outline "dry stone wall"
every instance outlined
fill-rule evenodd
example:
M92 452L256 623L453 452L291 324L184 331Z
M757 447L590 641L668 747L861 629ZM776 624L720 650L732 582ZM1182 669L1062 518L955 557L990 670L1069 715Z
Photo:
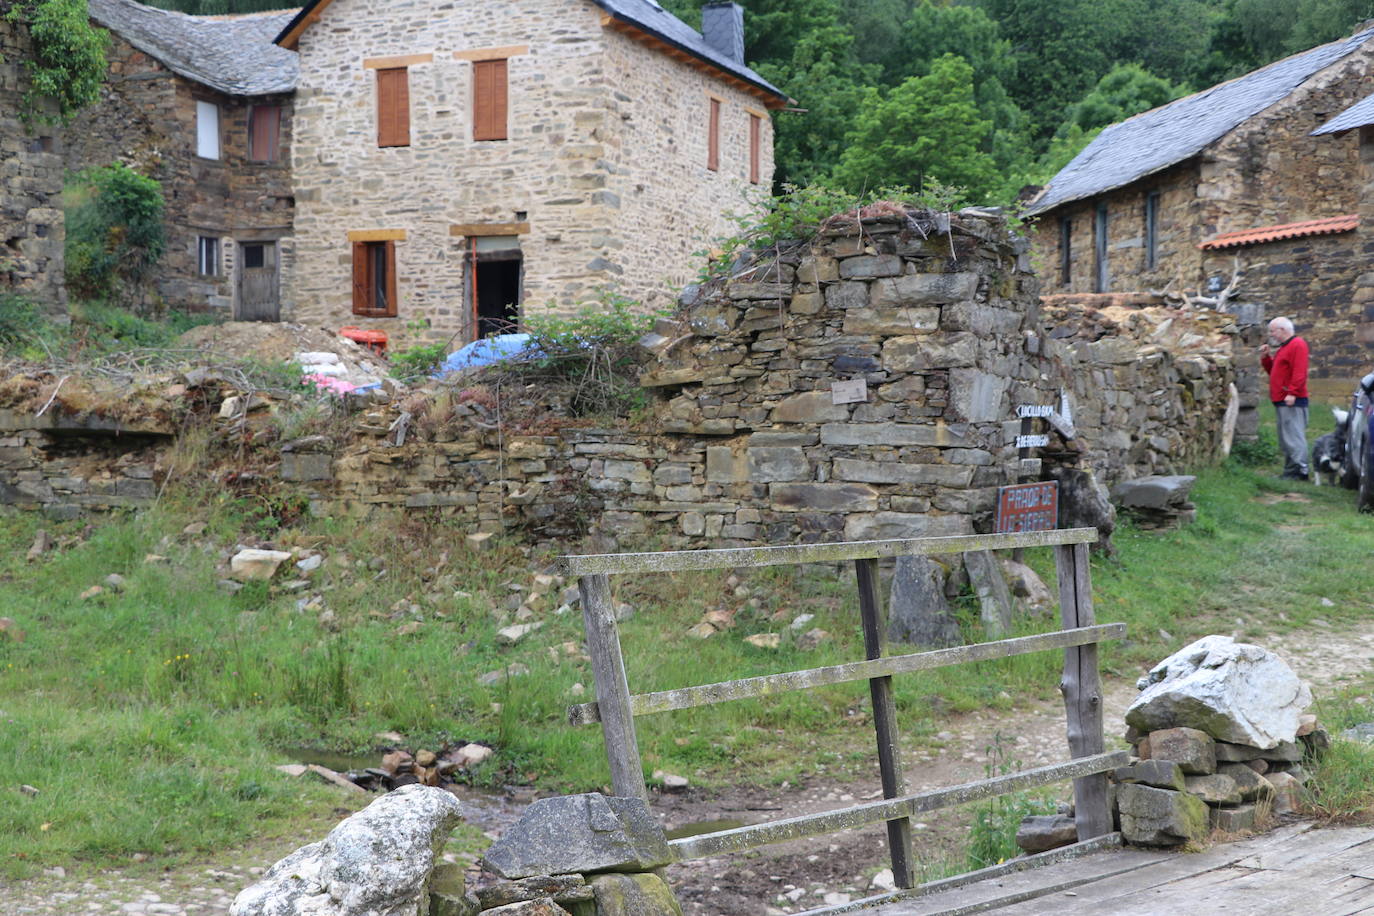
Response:
M24 64L34 56L26 27L7 18L13 4L8 0L0 0L0 294L14 292L24 295L51 316L66 318L66 296L63 281L63 250L65 227L61 199L63 177L60 133L55 126L40 123L24 124L19 115L31 109L24 97L30 83ZM55 114L55 108L33 114Z
M812 242L783 246L767 259L735 266L734 278L687 291L669 346L641 378L661 399L644 423L602 428L544 422L539 436L497 423L478 379L467 379L426 407L409 398L360 410L346 438L312 437L283 445L276 470L283 482L309 497L315 513L364 513L376 507L438 511L466 518L477 531L513 530L540 537L600 530L619 537L649 535L683 546L727 543L745 545L957 534L990 529L997 487L1018 480L1017 405L1072 405L1073 436L1050 435L1051 446L1037 451L1044 474L1063 464L1090 470L1101 484L1208 462L1218 457L1232 371L1229 316L1176 310L1054 304L1042 311L1021 241L995 215L967 210L954 216L918 212L837 223ZM837 381L866 389L851 403L838 403L832 388ZM407 441L395 444L401 410L415 413Z

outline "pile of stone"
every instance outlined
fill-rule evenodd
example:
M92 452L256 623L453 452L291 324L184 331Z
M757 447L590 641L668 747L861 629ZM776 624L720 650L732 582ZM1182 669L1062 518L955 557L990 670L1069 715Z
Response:
M652 871L671 862L672 855L665 836L641 800L588 794L538 800L487 852L483 863L502 880L469 890L461 868L436 862L447 838L461 819L460 803L446 791L413 784L390 793L341 823L323 841L302 847L270 868L258 883L238 894L229 916L423 916L477 916L565 916L571 911L581 916L681 916L682 911L667 883Z
M1148 530L1174 529L1190 523L1196 519L1196 506L1189 501L1191 490L1196 480L1196 476L1180 475L1153 475L1120 482L1111 489L1112 502L1134 520L1140 528Z
M1280 658L1261 647L1236 642L1232 637L1212 635L1191 644L1158 664L1137 684L1143 692L1126 712L1127 738L1134 746L1136 758L1113 774L1122 834L1128 843L1165 847L1203 839L1211 828L1235 834L1265 823L1270 813L1282 815L1297 811L1308 774L1305 764L1326 749L1330 739L1314 717L1302 712L1311 702L1310 690Z

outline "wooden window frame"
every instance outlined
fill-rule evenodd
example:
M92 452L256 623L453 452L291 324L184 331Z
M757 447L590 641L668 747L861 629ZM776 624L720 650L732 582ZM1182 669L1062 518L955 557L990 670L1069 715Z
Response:
M397 306L395 252L395 241L391 239L378 240L352 240L352 314L363 317L375 318L396 317L398 313ZM375 296L378 285L376 270L379 260L379 252L381 265L385 273L381 285L386 300L381 308L377 306Z
M280 158L280 138L282 105L250 105L248 116L248 158L250 162L265 163L279 162ZM259 119L265 116L272 112L272 125L270 129L270 140L259 141ZM262 142L267 142L269 147L265 154L259 147Z
M504 141L509 139L509 58L488 58L481 60L474 60L471 64L472 84L471 88L472 138L474 142Z
M203 277L218 277L223 276L222 263L222 246L220 238L216 236L197 235L197 258L198 274ZM204 269L208 266L209 270Z
M710 171L719 171L720 163L720 132L722 108L722 100L714 96L708 96L707 157L706 168Z
M411 146L410 123L409 68L405 66L395 67L380 67L375 69L376 120L377 124L377 144L379 148L403 148Z

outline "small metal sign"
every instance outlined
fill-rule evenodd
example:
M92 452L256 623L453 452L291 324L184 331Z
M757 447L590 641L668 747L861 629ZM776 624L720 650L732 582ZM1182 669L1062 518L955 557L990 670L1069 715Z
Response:
M1056 481L1019 484L999 487L996 512L995 529L997 533L1011 533L1056 529L1057 522L1058 485Z
M852 380L836 381L831 383L832 397L832 403L836 405L852 403L862 403L868 400L866 379L861 378Z
M1054 407L1046 405L1021 405L1017 407L1017 416L1020 418L1045 418L1054 413Z
M1025 448L1029 448L1044 447L1049 445L1050 437L1046 434L1029 434L1025 435L1017 435L1015 444L1018 449Z

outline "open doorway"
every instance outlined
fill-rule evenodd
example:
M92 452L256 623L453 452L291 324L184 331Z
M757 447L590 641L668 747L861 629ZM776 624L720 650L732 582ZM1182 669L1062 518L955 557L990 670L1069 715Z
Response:
M467 256L468 281L466 288L475 339L514 332L518 329L522 296L523 257L517 237L508 236L469 237Z

